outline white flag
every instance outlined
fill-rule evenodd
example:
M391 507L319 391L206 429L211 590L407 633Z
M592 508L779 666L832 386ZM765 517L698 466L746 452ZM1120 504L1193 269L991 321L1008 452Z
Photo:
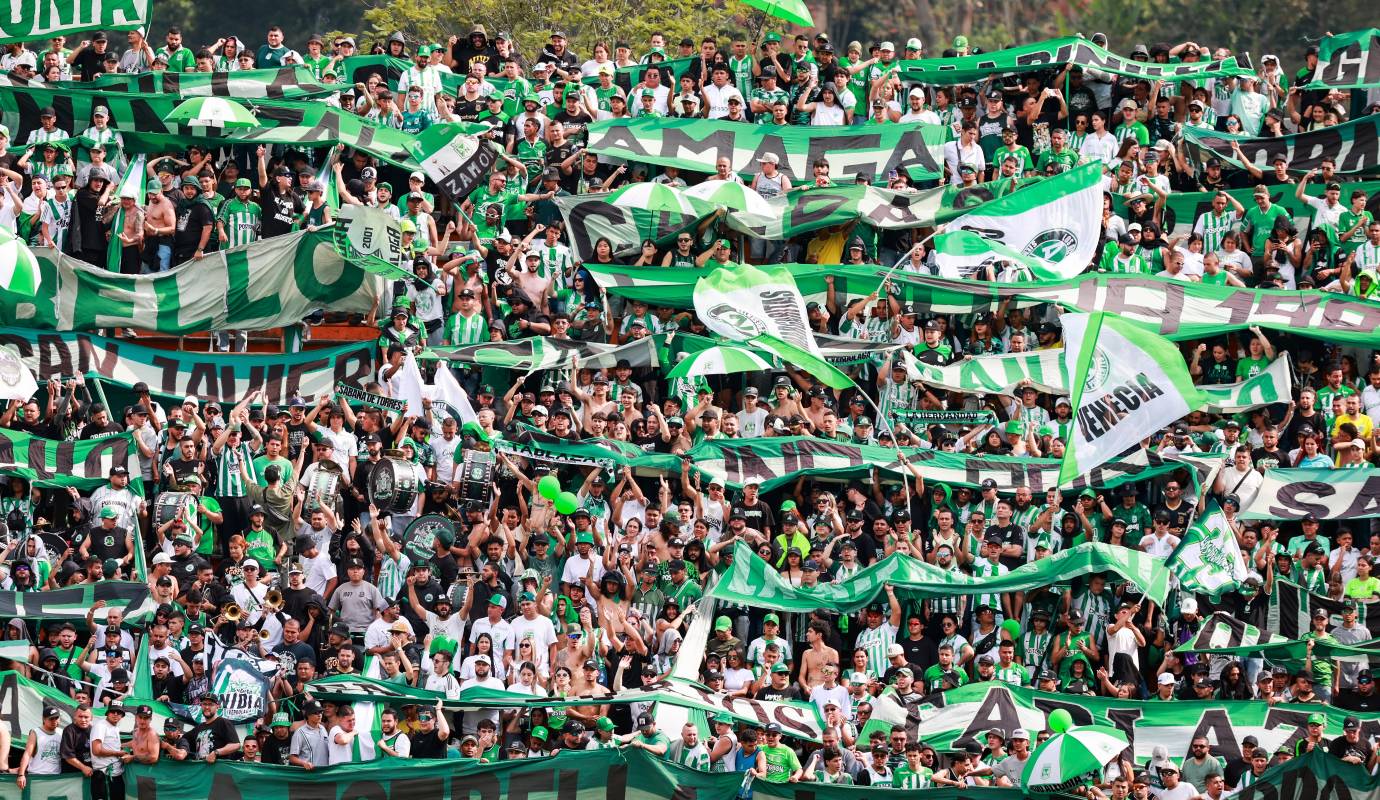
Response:
M1065 370L1070 379L1074 417L1058 481L1062 485L1127 451L1165 425L1206 404L1208 398L1193 383L1185 361L1176 344L1115 315L1099 312L1064 314L1061 318L1065 340Z
M395 399L401 399L407 402L405 416L421 418L424 414L423 401L423 382L420 370L412 353L408 351L402 368L398 374L398 393Z
M448 367L443 363L437 367L431 391L431 398L433 402L433 410L437 410L457 419L460 425L472 421L477 421L477 415L466 392L458 383ZM444 404L444 408L437 408L438 404Z

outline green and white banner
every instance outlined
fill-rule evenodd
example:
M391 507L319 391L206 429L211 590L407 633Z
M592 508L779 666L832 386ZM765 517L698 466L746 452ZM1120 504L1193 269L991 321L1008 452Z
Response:
M1059 475L1061 484L1139 445L1140 441L1152 432L1206 404L1206 396L1194 385L1181 352L1170 341L1137 327L1113 315L1072 313L1061 316L1066 342L1064 354L1065 370L1071 380L1071 401L1074 418Z
M664 341L664 336L642 338L620 345L570 340L544 336L523 338L505 342L486 343L456 347L433 347L424 352L421 358L434 357L462 363L503 368L523 372L531 372L555 369L611 369L621 360L626 360L634 367L655 367L660 364L658 341Z
M495 145L472 134L470 125L461 123L447 123L429 126L408 142L408 150L420 164L422 170L442 192L455 201L462 202L475 187L484 184L498 157Z
M639 118L602 121L589 126L588 151L612 158L699 171L712 167L718 158L727 157L735 174L748 175L759 171L757 160L770 151L780 158L779 169L793 184L813 182L811 164L820 157L828 158L831 180L851 182L858 174L880 181L891 169L908 174L914 180L931 180L942 176L942 146L951 134L946 126L915 123L853 126L769 126L713 120Z
M1180 282L1158 277L1087 274L1067 281L1005 284L947 279L898 270L890 275L898 301L915 305L919 311L940 314L962 314L996 310L1004 304L1011 308L1053 303L1069 311L1106 311L1173 340L1209 338L1253 326L1323 338L1336 342L1371 346L1380 335L1380 303L1330 292L1251 289ZM620 296L681 308L691 308L693 283L707 271L701 269L621 266L606 268L587 262L585 266L605 289ZM833 278L834 289L841 302L856 300L876 291L890 270L883 266L830 265L827 271L814 264L786 264L806 301L823 302L827 295L826 275Z
M321 102L264 98L253 100L253 110L260 127L228 132L215 128L181 126L163 121L180 101L179 95L120 92L25 85L8 78L0 78L0 119L12 133L11 141L25 142L29 132L40 127L39 112L44 106L56 109L58 127L70 131L84 130L96 105L108 107L111 126L119 130L128 150L148 153L179 152L192 142L216 146L268 144L293 145L307 149L341 144L364 151L388 163L411 171L420 167L406 147L415 137Z
M206 73L197 72L181 73L167 70L137 73L107 73L96 76L92 81L71 81L55 83L56 87L81 91L122 92L146 94L170 94L182 97L203 96L216 96L246 99L310 99L335 94L340 88L322 85L305 66L285 66L276 68Z
M1324 36L1318 44L1318 61L1311 81L1303 88L1312 89L1359 89L1380 86L1380 29L1369 28L1336 35ZM1372 48L1377 51L1372 58Z
M933 424L946 425L995 425L998 421L996 414L990 410L967 411L963 410L933 410L893 409L891 413L894 421L899 424L904 424L914 428Z
M295 324L316 309L361 313L369 313L386 287L383 279L344 262L333 248L330 230L301 231L218 252L155 275L128 276L110 272L46 248L35 249L44 278L35 297L0 291L0 317L13 325L42 330L92 330L106 328L135 328L173 334L236 329L260 330Z
M1197 736L1207 736L1212 754L1229 762L1240 758L1239 742L1252 735L1269 754L1281 749L1292 752L1296 742L1305 737L1308 717L1316 712L1325 715L1325 736L1330 739L1341 735L1343 719L1354 714L1362 720L1363 739L1380 732L1380 714L1356 713L1325 704L1269 704L1258 701L1179 701L1170 703L1048 693L997 682L972 683L925 698L914 710L908 732L942 752L970 742L983 743L985 731L1023 728L1033 731L1046 730L1048 714L1062 708L1071 714L1075 725L1109 725L1125 732L1131 745L1131 755L1137 764L1148 761L1156 747L1164 747L1174 762L1187 757L1188 743Z
M1336 125L1278 137L1252 137L1184 126L1182 130L1184 145L1190 157L1201 165L1214 155L1227 163L1238 164L1239 160L1233 155L1232 142L1236 143L1247 161L1266 171L1270 170L1274 159L1281 156L1288 160L1289 171L1299 173L1320 167L1323 158L1335 160L1337 173L1373 172L1380 163L1380 115L1368 115Z
M107 483L111 468L124 465L132 476L139 476L138 450L134 443L132 434L122 433L99 439L75 441L45 439L19 431L0 428L0 474L22 477L40 486L70 486L80 488L93 488Z
M895 449L808 437L761 437L757 438L706 440L686 452L703 483L713 479L732 489L756 481L765 492L807 476L820 480L840 482L870 479L874 470L893 481L912 475L897 459ZM1221 456L1186 456L1170 460L1143 450L1123 460L1105 463L1065 487L1058 483L1058 459L971 455L926 449L905 449L908 460L928 482L975 488L988 479L995 481L999 492L1008 495L1024 485L1037 495L1056 486L1073 491L1091 487L1106 489L1163 475L1188 468L1196 482L1203 483L1221 463ZM638 475L678 474L681 460L674 454L649 454L628 443L605 439L590 439L570 444L536 430L529 436L500 440L498 449L553 463L602 466L606 468L631 467Z
M61 727L70 723L77 704L66 694L12 671L0 672L0 721L14 743L21 745L27 742L28 733L41 727L43 710L47 705L59 709ZM5 785L0 782L0 796L21 797L18 793L4 794ZM34 793L33 797L55 797L51 795ZM77 795L66 795L79 798L83 796L79 787ZM12 779L11 774L3 777Z
M1030 352L969 357L944 366L930 365L908 358L908 367L914 378L934 387L971 394L1012 394L1024 385L1031 385L1044 392L1068 394L1068 382L1064 367L1064 352L1062 347ZM1198 388L1208 397L1206 408L1216 413L1236 413L1275 403L1289 402L1293 379L1288 356L1284 354L1269 364L1263 372L1246 380L1230 384L1203 385Z
M1246 578L1248 571L1240 546L1222 511L1215 500L1208 499L1203 511L1186 530L1177 548L1171 553L1166 562L1184 590L1206 594L1215 599L1225 592L1235 591Z
M946 226L946 233L935 239L936 259L941 267L968 275L993 260L1006 260L1012 257L1004 252L957 252L940 241L961 232L975 234L997 246L1016 252L1034 280L1056 280L1072 278L1082 272L1094 260L1099 240L1102 202L1102 170L1100 164L1088 164L1006 195L954 220Z
M1348 519L1380 516L1380 471L1364 467L1357 469L1301 468L1297 469L1270 469L1265 472L1262 484L1253 501L1241 509L1240 516L1246 519L1301 519L1311 513L1320 519Z
M757 267L747 264L719 266L697 282L694 292L694 306L699 319L713 332L730 340L773 353L784 361L806 371L832 388L842 389L854 386L851 379L825 360L811 331L804 303L789 272L778 266Z
M1111 571L1140 587L1147 597L1162 604L1169 591L1170 574L1162 559L1129 548L1099 543L1084 543L1026 564L997 577L979 577L945 569L906 555L893 553L842 582L822 583L814 587L794 586L756 553L746 541L735 542L733 563L708 594L723 601L783 611L804 613L821 608L847 613L866 607L890 585L899 593L916 599L1021 591L1065 582L1089 573Z
M123 581L105 580L95 584L85 584L59 589L35 592L0 591L0 614L7 618L19 617L35 620L84 620L91 608L99 601L104 601L104 608L123 608L126 621L136 625L151 617L157 608L145 584Z
M647 685L629 688L612 695L573 695L562 698L540 697L506 691L473 687L462 691L458 699L444 699L444 694L356 676L333 676L312 681L309 688L314 697L346 702L374 702L394 706L412 703L432 706L440 698L447 709L501 708L511 710L608 704L659 703L713 714L726 713L742 724L760 724L764 720L776 721L788 736L818 742L824 723L817 708L809 703L798 701L775 702L754 700L711 691L697 683L679 679L663 680Z
M82 32L102 30L125 31L139 29L147 24L150 14L150 0L95 0L91 2L79 2L75 0L55 0L49 3L36 0L21 0L12 5L0 24L0 44L49 39L55 36L67 36L70 43Z
M252 354L189 353L140 346L123 340L78 333L43 332L21 328L0 328L0 344L13 348L41 383L54 378L62 380L80 376L95 378L127 389L142 381L154 395L181 401L187 395L234 405L254 389L262 388L267 395L267 402L282 405L295 396L312 397L331 392L338 382L364 383L372 379L375 342L369 341L290 354L263 356Z
M1171 82L1253 74L1245 54L1219 61L1163 63L1133 60L1119 56L1080 37L1066 37L1023 46L1012 47L971 56L897 61L898 73L902 81L945 86L980 82L999 75L1015 75L1061 68L1066 65L1075 65L1125 77Z
M407 280L413 277L413 273L402 266L404 259L401 243L401 229L399 221L385 211L365 206L350 204L340 208L339 218L331 227L332 243L338 255L349 263L386 278ZM410 264L410 252L406 263Z

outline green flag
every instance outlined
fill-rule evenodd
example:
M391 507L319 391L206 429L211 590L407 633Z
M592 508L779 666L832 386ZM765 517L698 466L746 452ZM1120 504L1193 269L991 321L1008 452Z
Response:
M1025 266L1035 280L1060 280L1075 277L1083 271L1094 258L1098 245L1103 197L1101 164L1091 163L1037 183L988 203L948 224L949 233L936 237L936 257L939 264L966 275L992 258L1006 260ZM963 233L976 235L989 242L990 248L976 250L970 236Z
M1324 36L1318 45L1318 60L1311 82L1303 88L1309 89L1348 89L1367 88L1380 85L1380 29L1369 28L1336 35ZM1378 57L1371 59L1371 49L1376 49Z
M129 163L126 173L118 185L116 194L117 202L126 198L133 199L137 207L145 197L145 157L141 154ZM107 252L107 270L119 274L122 250L119 234L123 229L125 218L125 211L122 203L113 218Z
M694 288L693 299L696 312L710 330L728 339L765 350L804 370L833 388L840 389L854 386L850 378L825 360L811 332L804 303L790 273L781 266L722 265L698 280Z
M1142 438L1206 403L1208 399L1193 383L1185 361L1175 344L1113 315L1100 312L1089 314L1066 314L1061 317L1065 336L1065 369L1071 380L1074 421L1060 469L1059 481L1061 485L1138 446Z
M1202 514L1198 516L1185 532L1178 547L1169 556L1166 563L1178 579L1182 588L1188 591L1207 594L1215 599L1225 592L1236 590L1247 575L1247 569L1240 546L1217 502L1209 499Z

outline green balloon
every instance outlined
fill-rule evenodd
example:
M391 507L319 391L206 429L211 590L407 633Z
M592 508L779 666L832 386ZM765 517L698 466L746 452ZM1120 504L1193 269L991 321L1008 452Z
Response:
M1053 711L1048 717L1048 728L1055 733L1061 733L1073 727L1073 720L1070 712L1066 709L1061 708Z
M567 491L561 491L554 500L554 505L557 512L563 515L568 515L573 513L578 507L578 498L574 493Z
M1013 641L1020 636L1021 630L1019 621L1014 619L1007 619L1002 624L1002 629L1008 633Z
M548 474L540 479L538 483L538 492L541 497L549 501L554 499L562 492L559 480L554 474Z

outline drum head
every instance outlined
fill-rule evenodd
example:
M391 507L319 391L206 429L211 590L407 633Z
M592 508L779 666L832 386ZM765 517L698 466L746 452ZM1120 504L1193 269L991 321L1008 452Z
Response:
M439 536L443 542L455 542L455 527L452 521L442 516L433 514L419 517L410 524L403 533L401 546L404 552L414 564L431 560L434 555L433 543Z

